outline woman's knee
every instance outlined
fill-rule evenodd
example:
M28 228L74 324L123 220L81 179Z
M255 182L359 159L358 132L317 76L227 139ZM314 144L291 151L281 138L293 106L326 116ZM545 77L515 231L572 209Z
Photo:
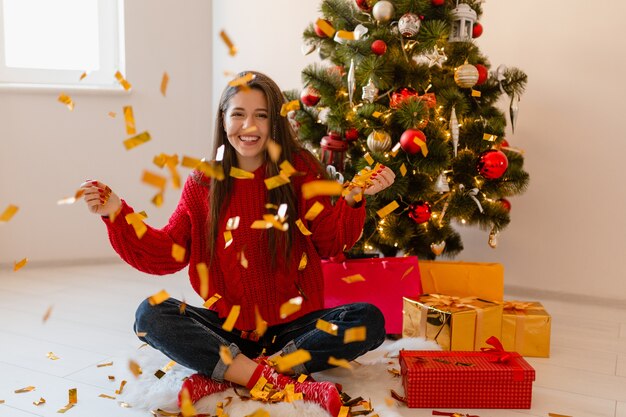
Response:
M171 303L172 299L166 301L160 304L155 305L151 305L146 298L138 307L135 313L135 320L134 329L136 333L149 332L154 325L157 325L162 321L158 318L171 309Z

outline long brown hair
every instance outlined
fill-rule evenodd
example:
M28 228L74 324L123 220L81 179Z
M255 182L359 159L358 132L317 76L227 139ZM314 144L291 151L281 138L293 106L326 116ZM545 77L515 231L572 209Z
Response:
M211 263L213 262L218 234L219 223L228 205L234 181L229 175L230 169L238 166L236 151L229 142L224 127L224 116L227 110L231 99L241 88L228 85L222 93L216 116L213 155L216 155L218 148L224 145L223 167L226 179L219 181L212 178L209 196L210 213L207 223ZM278 85L266 75L252 71L245 71L237 75L239 78L251 72L255 77L246 85L250 88L262 91L267 99L268 111L271 139L278 143L282 149L280 159L276 162L271 160L266 149L265 153L266 169L266 178L278 175L280 171L279 165L283 160L292 161L293 155L302 152L308 153L297 141L294 133L286 117L280 116L280 111L285 99ZM278 247L286 262L285 266L289 265L291 253L291 246L296 228L295 223L298 211L298 201L292 183L268 191L268 203L276 205L286 203L288 208L287 213L288 231L284 232L273 229L266 230L271 256L271 265L274 270L277 265ZM306 160L316 160L312 155Z

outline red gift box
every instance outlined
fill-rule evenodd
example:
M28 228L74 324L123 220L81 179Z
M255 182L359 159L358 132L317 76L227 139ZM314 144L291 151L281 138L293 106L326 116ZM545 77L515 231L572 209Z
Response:
M385 326L387 334L402 334L402 312L404 296L416 296L422 293L421 283L417 257L411 257L354 259L338 262L322 261L322 265L324 277L324 304L327 309L349 303L362 302L368 302L379 308L385 317ZM343 280L359 274L365 279L363 281Z
M532 384L535 378L535 370L516 352L505 352L500 348L482 352L448 351L400 351L400 362L407 405L412 408L506 408L527 409L531 408ZM499 344L497 339L491 337L488 344L493 344L493 339Z

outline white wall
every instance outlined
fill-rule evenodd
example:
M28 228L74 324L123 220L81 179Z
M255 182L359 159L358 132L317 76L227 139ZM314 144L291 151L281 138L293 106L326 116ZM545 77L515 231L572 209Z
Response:
M55 201L72 194L85 179L100 178L138 209L146 209L152 225L164 225L178 198L178 192L169 188L165 197L166 203L158 209L149 202L155 190L139 182L143 169L159 170L152 162L153 156L163 152L199 156L208 154L210 136L211 66L211 3L207 0L125 0L126 28L127 78L134 85L131 95L100 95L84 93L71 93L77 107L72 113L56 100L59 92L0 92L0 212L9 204L19 205L20 210L10 223L0 225L0 263L9 263L27 257L33 262L116 257L109 244L104 226L98 218L88 212L83 203L72 206L57 206ZM121 143L126 137L122 107L129 104L133 106L138 131L149 130L153 140L128 152ZM161 96L159 89L163 70L171 76L166 99ZM110 110L118 113L117 118L111 119L107 115Z

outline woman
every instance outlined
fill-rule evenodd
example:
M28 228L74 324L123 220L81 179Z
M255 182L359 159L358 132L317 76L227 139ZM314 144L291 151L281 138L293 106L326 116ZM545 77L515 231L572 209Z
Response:
M193 402L207 395L224 390L234 384L252 388L263 377L278 390L294 383L295 392L302 392L305 401L316 402L334 416L338 414L341 402L337 388L330 382L298 382L291 376L277 373L268 360L258 360L262 355L283 356L302 348L310 353L312 359L285 372L292 375L313 373L333 367L327 363L331 356L349 361L379 346L384 340L384 318L378 309L370 304L359 303L323 310L323 282L321 259L339 255L359 239L364 224L365 208L358 195L376 193L392 184L395 176L388 167L374 175L371 186L363 190L356 186L333 205L327 196L304 199L301 190L303 184L324 178L324 170L314 156L299 145L287 119L279 114L285 101L279 88L271 79L260 73L252 72L253 79L244 88L228 86L222 94L216 119L214 156L223 145L222 167L226 175L220 182L195 170L187 180L177 207L166 226L159 230L149 227L141 240L124 218L134 210L100 181L88 181L82 185L89 210L103 216L112 246L127 263L144 272L161 275L175 272L188 265L191 285L205 300L217 293L222 297L208 308L187 306L184 315L180 313L180 301L171 298L153 307L146 299L136 312L135 331L143 335L139 338L178 363L199 372L184 381L179 400L188 393ZM287 230L250 228L253 223L269 213L273 215L281 204L286 204L286 214L278 219L289 225ZM282 161L289 161L298 173L290 176L290 183L268 190L264 180L279 175ZM365 340L344 344L344 331L359 326L367 327ZM290 315L280 314L280 306L297 296L303 300L299 310ZM223 325L233 306L240 306L240 313L232 331L223 330ZM317 329L318 319L337 325L337 336ZM280 158L274 162L269 156L268 144L271 139L280 145ZM171 256L173 243L186 248L184 260L180 263ZM315 203L323 204L323 210L311 221L304 216ZM253 179L229 176L232 167L254 173ZM220 346L227 347L233 359L228 365L220 357ZM208 291L199 274L203 264L208 266ZM257 333L257 321L262 319L269 326L263 334ZM295 223L300 219L312 234L304 235ZM233 219L239 216L239 226L235 228ZM228 225L232 236L224 236Z

